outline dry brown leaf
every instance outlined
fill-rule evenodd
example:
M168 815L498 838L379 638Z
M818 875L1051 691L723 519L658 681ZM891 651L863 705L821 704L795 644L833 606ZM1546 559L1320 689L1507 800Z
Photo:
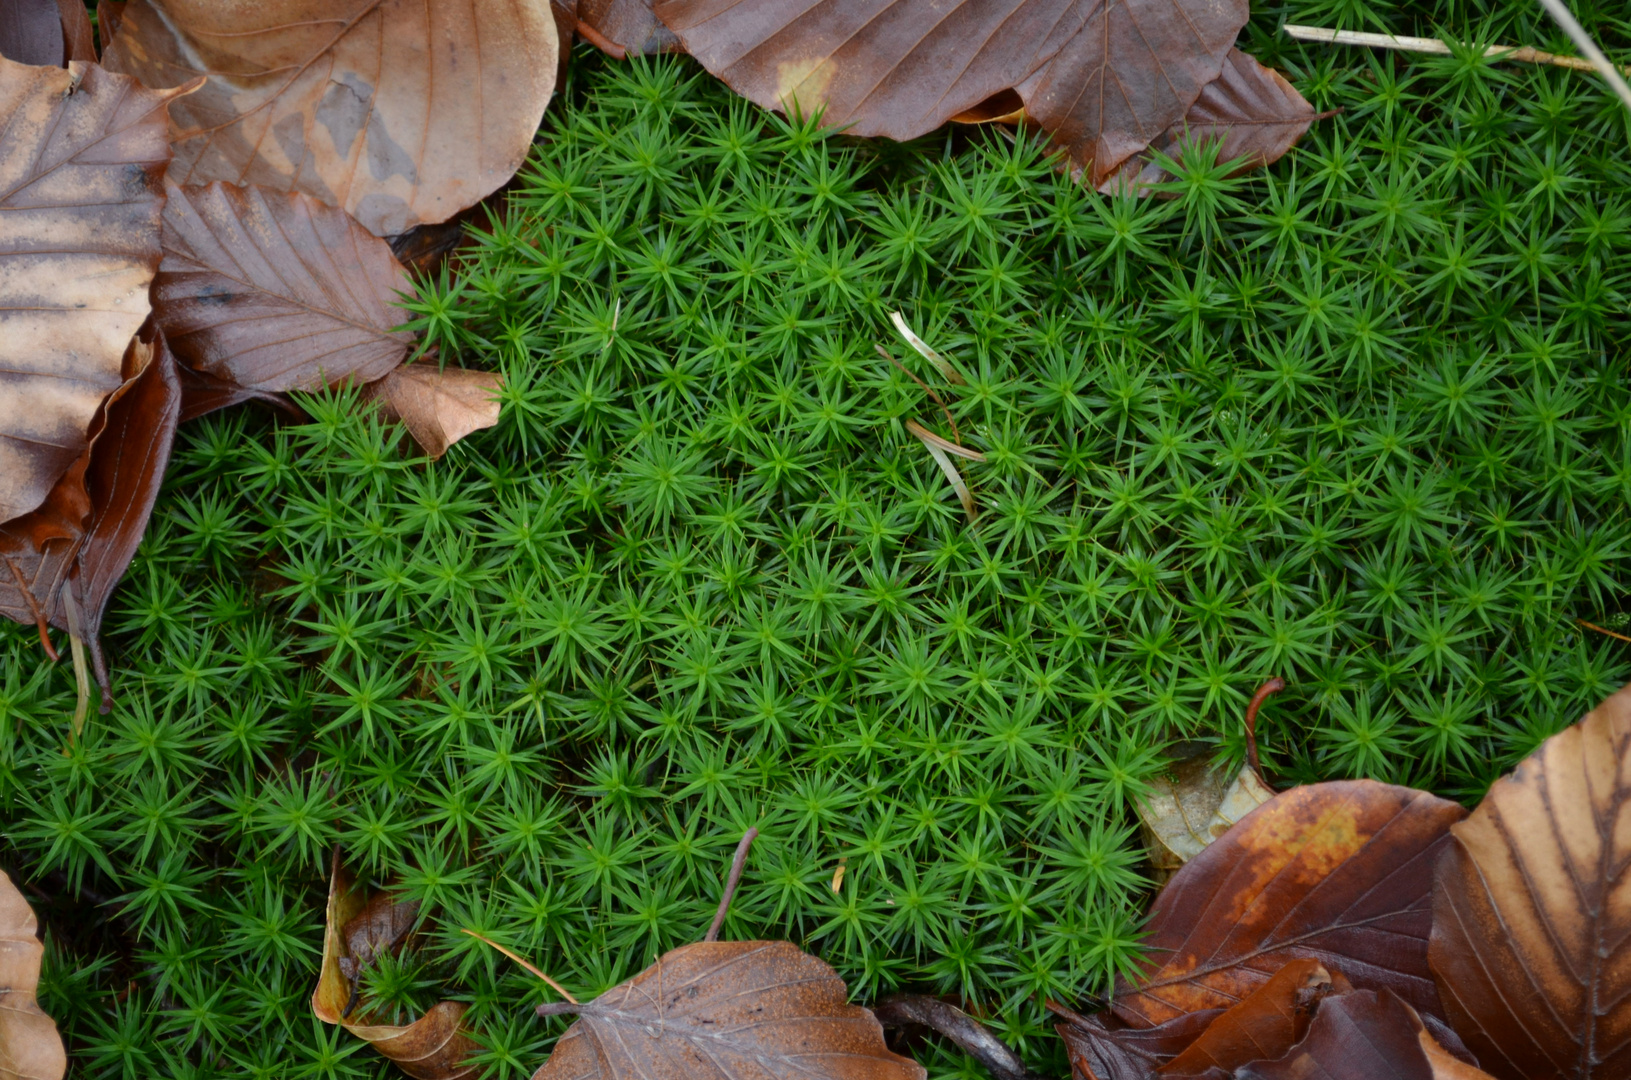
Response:
M172 111L176 158L172 173L178 183L201 185L217 180L303 193L348 211L377 236L395 235L424 222L442 222L502 185L523 162L554 88L559 42L548 0L131 0L105 62L154 86L169 86L207 75L205 88Z
M348 951L346 930L370 905L370 898L355 888L355 876L344 867L337 850L333 858L320 977L312 996L312 1011L324 1023L341 1025L352 1034L364 1040L416 1080L459 1080L476 1075L480 1067L466 1060L479 1049L462 1028L465 1004L442 1000L410 1025L369 1024L366 1017L347 1013L355 1007L354 984L342 968L344 960L360 961ZM376 933L378 921L366 921L355 936L375 947L383 944ZM394 926L394 919L386 917L383 922Z
M1260 807L1180 869L1156 899L1144 944L1152 961L1139 985L1118 987L1113 1011L1126 1023L1147 1028L1194 1010L1231 1006L1245 997L1293 958L1314 957L1361 988L1394 990L1426 1011L1437 1012L1438 1002L1426 956L1432 912L1432 867L1449 840L1449 827L1466 814L1462 807L1424 792L1370 781L1345 781L1294 787Z
M1186 145L1206 140L1219 140L1218 161L1244 159L1240 172L1269 164L1283 156L1321 115L1281 76L1238 49L1232 49L1219 77L1204 88L1183 119L1151 144L1150 151L1158 151L1171 159L1178 159ZM1131 157L1098 186L1107 193L1138 188L1172 179L1147 151Z
M159 218L163 203L161 177L169 158L164 107L185 90L155 91L77 61L68 69L32 67L0 59L0 339L6 343L7 369L0 393L0 523L34 510L87 447L90 425L104 399L120 385L127 346L149 313L148 290L159 260Z
M418 444L433 458L440 458L450 446L474 431L496 425L502 408L497 396L504 382L498 373L452 368L439 369L435 361L420 361L400 367L364 389L364 400L377 401L384 417L401 421Z
M1624 948L1631 928L1631 730L1631 686L1604 700L1578 723L1549 739L1507 777L1497 780L1475 812L1452 830L1454 840L1437 867L1430 957L1447 1017L1487 1071L1504 1080L1543 1077L1578 1079L1631 1076L1631 949Z
M1190 1046L1225 1009L1208 1009L1182 1014L1154 1027L1130 1027L1122 1023L1111 1012L1081 1016L1050 1002L1049 1007L1063 1018L1055 1028L1065 1042L1075 1080L1151 1080L1160 1066Z
M36 996L44 950L36 935L37 923L32 909L7 875L0 871L0 1065L2 1080L62 1080L67 1066L65 1051L54 1021L38 1005Z
M97 18L97 30L99 41L99 52L105 54L113 41L123 17L126 0L98 0L96 8Z
M656 12L700 63L738 92L766 108L822 109L824 124L859 135L881 135L902 141L924 135L954 117L987 112L1005 90L1017 92L1029 120L1043 127L1096 184L1184 116L1205 85L1217 78L1248 13L1247 0L1218 0L1204 4L1173 0L1009 0L999 4L973 0L772 0L748 5L731 0L658 0Z
M86 8L82 0L57 0L65 48L65 59L69 61L81 61L93 63L98 60L94 34Z
M154 316L181 362L246 388L273 391L312 390L353 380L365 382L381 378L404 361L414 337L391 329L407 318L392 302L400 292L411 290L410 279L385 242L359 226L345 212L302 194L214 183L204 187L183 187L167 181L168 200L163 217L163 258L153 289Z
M1392 992L1357 991L1323 1001L1309 1028L1307 1037L1280 1058L1249 1064L1233 1073L1236 1080L1487 1080L1489 1075L1449 1054L1431 1037L1418 1013Z
M65 45L61 15L54 0L0 0L0 56L23 64L56 67L65 63Z
M680 1080L707 1075L727 1080L807 1080L813 1076L845 1080L925 1080L923 1067L886 1049L879 1021L866 1009L847 1004L845 984L826 963L787 942L732 942L704 941L671 950L645 971L587 1003L549 1005L539 1010L547 1014L577 1013L577 1018L532 1080Z
M630 55L645 55L683 51L677 36L654 15L651 0L580 0L578 7L578 30L587 40L618 60Z
M1155 778L1151 783L1152 795L1137 806L1137 813L1148 840L1152 863L1158 871L1174 872L1256 808L1276 795L1248 764L1231 779L1224 773L1213 769L1206 757L1197 755L1174 766L1168 775Z
M1333 992L1332 976L1317 959L1306 957L1291 961L1248 996L1216 1018L1196 1040L1157 1071L1163 1076L1186 1077L1203 1075L1211 1068L1227 1073L1249 1062L1280 1057L1305 1036L1318 1004Z

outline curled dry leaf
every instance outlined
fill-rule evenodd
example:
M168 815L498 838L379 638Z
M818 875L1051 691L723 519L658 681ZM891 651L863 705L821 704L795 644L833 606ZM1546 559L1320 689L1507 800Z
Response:
M402 922L395 914L377 907L356 887L355 877L334 852L319 982L312 995L313 1012L323 1023L338 1024L365 1041L416 1080L459 1080L476 1075L480 1068L467 1060L478 1048L461 1027L466 1006L452 1001L441 1001L410 1025L368 1024L368 1017L355 1015L355 985L343 968L367 962L395 943L387 940ZM350 951L353 941L368 951L366 961Z
M0 873L0 1073L5 1080L60 1080L67 1068L65 1051L54 1021L39 1008L36 997L44 948L36 936L37 924L33 911L7 875Z
M845 984L826 963L786 942L733 942L703 941L666 952L653 966L588 1003L544 1006L540 1012L579 1015L532 1080L682 1080L708 1075L727 1080L805 1080L812 1076L846 1080L925 1080L923 1067L886 1049L879 1021L866 1009L847 1004Z
M1161 1066L1189 1047L1225 1009L1204 1009L1180 1015L1152 1027L1130 1027L1110 1013L1081 1016L1050 1002L1049 1007L1063 1018L1055 1028L1065 1042L1075 1080L1150 1080Z
M995 4L974 0L776 0L748 5L729 0L658 0L656 11L694 57L738 92L766 108L822 109L824 124L859 135L881 135L900 140L915 139L955 117L986 114L994 98L1012 113L1006 90L1021 99L1028 118L1047 130L1096 184L1184 116L1205 85L1215 79L1249 12L1245 0L1198 4L1175 0L1013 0Z
M244 388L270 391L311 390L352 380L365 382L380 378L403 362L413 335L391 330L405 318L391 302L412 283L386 242L369 233L343 211L301 194L213 183L205 187L185 187L167 181L162 235L163 257L153 289L155 317L181 362Z
M1280 1059L1249 1064L1233 1073L1237 1080L1479 1080L1489 1075L1447 1053L1433 1038L1414 1009L1392 992L1357 991L1325 1000L1310 1025L1307 1037Z
M1119 986L1113 1011L1127 1024L1150 1027L1195 1010L1233 1006L1295 957L1312 957L1351 980L1356 987L1393 990L1426 1011L1437 1012L1438 1002L1427 960L1427 942L1432 920L1432 868L1448 839L1448 828L1466 814L1459 805L1420 791L1369 781L1344 781L1297 787L1261 806L1180 869L1156 900L1145 946L1154 960L1137 986Z
M452 368L439 369L435 361L420 361L400 367L364 389L364 400L377 401L384 416L401 421L418 444L433 458L439 458L453 444L474 431L496 425L502 410L497 395L504 385L498 373Z
M1232 48L1218 78L1205 86L1184 117L1151 143L1149 150L1177 160L1186 145L1208 140L1219 141L1218 161L1244 159L1240 172L1271 163L1282 157L1321 116L1289 82L1242 51ZM1164 181L1171 178L1148 151L1129 158L1098 185L1106 193Z
M1239 1003L1218 1016L1194 1042L1157 1071L1163 1076L1190 1077L1203 1075L1211 1068L1227 1073L1254 1060L1279 1058L1304 1037L1319 1003L1333 992L1332 975L1315 958L1305 957L1291 961Z
M1605 700L1576 724L1548 740L1508 776L1495 782L1474 814L1452 830L1454 841L1438 864L1430 957L1447 1017L1487 1071L1504 1079L1555 1077L1581 1080L1631 1075L1631 932L1631 723L1630 686Z
M105 398L120 386L126 348L149 313L148 291L159 260L159 218L163 203L161 179L170 154L166 139L165 106L187 90L154 91L92 65L74 63L68 70L25 66L0 58L0 336L7 350L6 372L0 375L0 523L35 509L87 447L90 426Z
M227 4L217 0L130 0L105 63L152 86L178 85L202 74L205 87L172 115L176 157L173 175L180 184L254 183L279 191L299 191L348 211L377 236L397 234L421 223L445 220L502 185L523 162L554 88L559 42L549 0L262 0Z
M115 586L123 576L141 540L162 482L182 409L182 390L176 366L160 335L150 344L138 343L132 354L147 358L143 366L107 402L104 421L82 462L83 473L65 475L42 511L0 527L0 549L9 561L0 574L0 613L28 625L42 618L60 630L72 630L64 592L71 589L81 623L76 632L88 645L103 695L102 710L110 708L111 687L99 636L102 617ZM45 514L56 514L53 521L41 522Z
M883 1001L873 1012L886 1028L928 1028L950 1040L961 1050L981 1063L995 1080L1033 1080L1034 1075L1027 1070L1021 1058L999 1038L976 1019L950 1003L923 995L897 995Z

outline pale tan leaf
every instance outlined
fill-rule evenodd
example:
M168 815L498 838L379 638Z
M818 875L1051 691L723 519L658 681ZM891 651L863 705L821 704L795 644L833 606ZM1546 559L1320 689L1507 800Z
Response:
M64 1047L53 1020L39 1007L36 997L44 948L36 936L37 923L32 909L6 874L0 872L0 1080L62 1080L67 1064Z
M202 185L214 180L299 191L346 210L377 235L396 235L422 223L444 221L503 185L524 160L554 87L559 43L549 0L130 0L105 63L155 86L177 85L197 75L208 76L204 90L172 113L177 182Z
M421 361L400 367L364 389L364 399L377 401L384 416L401 421L415 440L433 458L440 458L452 444L474 431L496 425L502 408L496 394L502 389L502 377L496 373L453 368L439 369L434 361Z

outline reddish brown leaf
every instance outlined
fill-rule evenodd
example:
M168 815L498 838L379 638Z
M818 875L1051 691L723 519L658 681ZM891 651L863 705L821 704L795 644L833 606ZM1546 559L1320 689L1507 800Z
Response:
M1255 1062L1236 1071L1236 1080L1478 1080L1488 1075L1448 1054L1432 1039L1415 1010L1392 992L1358 991L1325 1000L1320 1007L1305 1039L1279 1060Z
M578 26L585 39L620 59L628 55L643 55L683 51L675 34L657 18L653 11L651 0L580 0L578 11Z
M1177 160L1186 145L1206 140L1219 140L1218 161L1245 159L1241 171L1269 164L1283 156L1301 137L1318 115L1300 93L1278 74L1237 49L1232 49L1218 79L1208 84L1180 122L1167 129L1149 148ZM1106 193L1171 179L1147 151L1130 158L1098 186Z
M106 53L118 31L126 4L126 0L98 0L96 8L97 16L97 30L100 53Z
M1160 1067L1190 1046L1224 1010L1206 1009L1180 1015L1154 1027L1128 1027L1109 1012L1082 1017L1054 1007L1066 1019L1055 1027L1065 1042L1075 1080L1149 1080Z
M37 936L37 921L28 903L4 873L0 873L0 952L0 985L5 986L5 1006L0 1011L0 1076L8 1080L58 1080L65 1075L67 1063L64 1047L54 1022L38 1005L36 997L44 949Z
M364 400L378 401L383 416L401 421L418 444L433 458L440 458L452 444L474 431L496 425L501 412L497 395L502 387L502 377L496 373L453 368L439 369L434 361L421 361L400 367L364 389Z
M880 1024L868 1010L847 1004L845 985L827 964L786 942L703 942L673 949L640 974L581 1007L549 1006L549 1012L576 1011L579 1017L557 1043L548 1061L534 1075L534 1080L681 1080L706 1075L732 1080L804 1080L812 1076L846 1080L925 1080L924 1068L887 1050Z
M1431 958L1447 1017L1488 1072L1502 1078L1605 1078L1631 1075L1631 951L1624 947L1631 929L1631 721L1630 686L1609 697L1576 724L1548 740L1508 776L1496 782L1472 816L1453 829L1454 840L1437 867Z
M439 1002L411 1025L370 1024L369 1017L352 1015L356 1001L355 986L343 968L360 969L363 960L347 951L352 924L362 915L355 938L367 947L380 950L390 947L380 933L390 933L398 921L387 900L382 908L357 888L354 875L342 864L337 850L333 858L320 977L311 1001L314 1014L324 1023L339 1024L353 1035L364 1040L416 1080L459 1080L476 1075L480 1067L467 1059L480 1049L463 1030L464 1004L448 1001Z
M147 317L149 287L159 259L159 217L164 198L159 180L169 159L164 108L180 91L152 91L94 66L76 63L68 70L27 66L0 59L0 337L7 351L6 373L0 375L0 523L35 509L87 446L90 426L105 398L121 384L123 359L133 335Z
M61 16L53 0L0 0L0 56L22 64L53 67L62 66L65 58L65 44Z
M1344 781L1293 788L1258 808L1182 868L1157 898L1146 944L1154 961L1140 985L1119 987L1114 1012L1131 1025L1153 1026L1186 1012L1234 1005L1295 957L1312 957L1345 975L1359 988L1391 989L1430 1012L1439 1007L1426 955L1431 920L1432 868L1453 824L1466 814L1460 806L1420 791L1368 781Z
M1159 1069L1160 1074L1177 1077L1198 1077L1215 1068L1227 1073L1249 1062L1280 1057L1305 1036L1316 1007L1334 989L1330 973L1314 958L1294 959L1240 1002L1215 1019L1194 1043Z
M153 345L151 361L110 401L104 425L91 449L84 481L91 509L80 536L52 541L15 557L33 599L55 628L69 630L64 591L69 589L80 613L80 631L90 650L103 695L102 710L109 709L110 686L99 638L102 617L113 590L124 573L144 533L167 464L181 410L181 389L174 360L160 338ZM9 575L0 575L0 613L26 624L34 623L33 606Z
M252 401L261 402L296 417L304 416L285 395L274 392L247 388L186 366L177 364L177 370L183 391L181 418L183 423L221 409Z
M386 242L368 233L344 212L307 196L217 183L199 189L168 183L163 232L164 257L153 289L155 316L180 361L246 388L283 391L378 379L403 362L413 335L392 331L406 316L391 302L412 284Z
M203 91L172 112L177 182L201 185L216 180L301 192L346 210L377 235L395 235L423 222L443 221L505 183L525 158L554 87L559 43L549 0L266 0L251 4L223 4L218 0L131 0L105 63L155 86L177 85L201 74L208 77Z
M360 911L344 924L342 932L347 953L338 960L341 971L354 983L363 971L383 955L394 951L414 928L420 906L417 901L400 902L392 893L382 891L369 898Z
M1003 91L1018 91L1028 117L1048 131L1097 182L1184 116L1205 85L1215 79L1248 13L1247 0L1222 0L1201 5L1177 0L1007 0L1001 2L917 0L778 0L750 5L727 0L658 0L656 11L694 57L738 92L767 108L822 109L825 124L860 135L913 139L960 115L981 115Z
M93 30L83 0L57 0L65 46L65 59L95 63L98 58Z

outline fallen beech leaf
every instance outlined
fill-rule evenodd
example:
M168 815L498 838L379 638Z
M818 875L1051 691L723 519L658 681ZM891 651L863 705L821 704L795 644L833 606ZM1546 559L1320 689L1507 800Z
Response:
M105 63L155 86L174 85L205 74L204 90L172 113L176 159L172 174L180 184L251 183L282 191L300 191L348 211L377 236L397 234L423 222L443 221L504 184L524 160L554 88L559 45L549 0L282 0L225 4L218 0L131 0Z
M631 55L646 55L683 51L675 34L657 18L653 11L652 0L580 0L578 10L580 32L586 27L585 39L618 59ZM607 50L607 45L616 46Z
M22 64L58 67L65 62L65 46L62 18L54 0L0 0L0 56Z
M813 1076L853 1080L924 1080L927 1072L918 1064L888 1051L879 1022L867 1009L847 1004L845 984L826 963L785 941L701 942L671 950L634 978L581 1005L564 1003L540 1007L545 1014L577 1013L578 1017L532 1080L677 1080L706 1075L731 1080L803 1080Z
M149 313L149 286L159 261L159 218L164 198L159 180L169 159L164 107L185 90L153 91L92 65L74 63L68 70L26 66L0 58L0 340L5 341L7 378L0 404L0 523L35 509L87 446L90 425L104 399L120 385L126 347Z
M1111 1013L1080 1016L1050 1002L1049 1007L1064 1019L1055 1028L1065 1042L1074 1078L1078 1080L1149 1080L1161 1066L1189 1047L1225 1009L1205 1009L1176 1016L1170 1020L1152 1027L1131 1027L1122 1023Z
M1631 953L1623 947L1631 928L1631 876L1624 872L1631 855L1631 690L1629 686L1605 700L1576 724L1547 740L1508 776L1495 782L1474 814L1452 830L1454 839L1437 867L1430 957L1447 1017L1487 1071L1501 1078L1565 1077L1574 1080L1627 1076L1631 1069L1631 995L1626 994Z
M370 906L370 899L355 888L355 876L343 866L337 849L333 857L324 941L319 980L312 996L312 1011L324 1023L341 1025L350 1033L366 1041L415 1080L459 1080L476 1074L481 1067L466 1060L480 1048L463 1032L462 1019L467 1007L458 1002L440 1001L412 1024L402 1026L366 1023L368 1017L350 1017L355 1004L354 984L342 968L346 961L362 962L348 952L347 930ZM378 935L379 915L358 929L357 939L375 947L383 945ZM384 918L385 925L394 925L391 915Z
M1411 789L1361 779L1295 787L1260 807L1180 869L1156 899L1145 945L1154 960L1138 986L1119 986L1113 1011L1128 1024L1149 1027L1198 1009L1233 1006L1295 957L1314 957L1361 988L1390 989L1432 1013L1439 1005L1427 961L1434 861L1448 842L1448 827L1466 815L1457 804Z
M440 458L449 447L473 431L496 425L502 408L496 396L504 383L498 373L453 368L439 369L434 361L419 361L395 369L379 381L364 388L363 400L377 401L384 417L401 421L415 440L433 458Z
M1018 92L1028 119L1044 128L1097 183L1184 116L1205 85L1215 79L1249 12L1246 0L1217 0L1206 5L1175 0L1013 0L998 4L967 0L777 0L749 5L730 0L658 0L655 11L700 63L742 95L767 108L823 109L823 123L857 135L881 135L902 141L918 137L1010 90Z
M1137 806L1137 813L1150 841L1151 862L1158 871L1175 871L1257 807L1273 798L1275 794L1248 764L1226 783L1227 775L1211 768L1205 756L1196 756L1175 766L1169 775L1151 781L1152 795Z
M106 54L120 26L127 0L98 0L96 9L97 17L97 30L100 52Z
M15 546L14 560L22 572L29 591L26 595L9 574L0 574L0 613L25 624L33 625L36 604L51 625L66 631L71 629L62 591L71 588L81 617L80 635L90 649L98 682L103 692L102 711L110 709L111 687L99 636L102 617L113 590L125 572L143 536L164 475L181 411L182 393L175 362L159 336L151 347L151 361L110 399L105 420L88 455L83 482L90 508L81 533L37 545Z
M360 911L346 922L342 930L347 954L339 958L340 969L354 984L362 972L381 956L396 949L412 930L416 922L420 906L417 901L401 902L390 892L379 892L369 899Z
M398 366L406 356L414 336L391 330L406 318L392 303L400 291L411 290L411 281L386 242L370 234L342 211L302 194L214 183L204 187L183 187L167 181L162 237L163 257L153 289L154 316L181 362L247 388L276 391L312 390L352 380L372 382Z
M1244 159L1240 172L1270 164L1285 154L1321 115L1281 76L1238 49L1231 49L1219 77L1205 86L1184 117L1151 144L1150 149L1177 160L1186 145L1206 140L1220 140L1217 161ZM1133 188L1172 179L1148 151L1129 158L1098 186L1104 193Z
M177 371L182 389L182 407L180 419L183 423L221 409L252 401L258 401L270 405L296 417L305 415L286 397L276 392L247 388L186 366L177 364Z
M60 15L66 60L93 63L98 60L94 35L87 11L82 0L56 0Z
M1391 991L1374 992L1362 990L1328 999L1320 1007L1309 1028L1307 1037L1278 1060L1255 1062L1235 1071L1236 1080L1460 1080L1487 1078L1488 1074L1449 1055L1429 1034L1415 1010Z
M1332 976L1315 958L1305 957L1293 960L1241 1001L1216 1018L1192 1044L1158 1070L1161 1075L1179 1077L1199 1076L1214 1068L1227 1073L1249 1062L1280 1057L1305 1036L1317 1006L1333 992Z
M0 871L0 987L0 1070L0 1077L9 1080L58 1080L65 1075L67 1064L64 1047L53 1020L38 1005L36 997L43 954L34 913L8 876Z

